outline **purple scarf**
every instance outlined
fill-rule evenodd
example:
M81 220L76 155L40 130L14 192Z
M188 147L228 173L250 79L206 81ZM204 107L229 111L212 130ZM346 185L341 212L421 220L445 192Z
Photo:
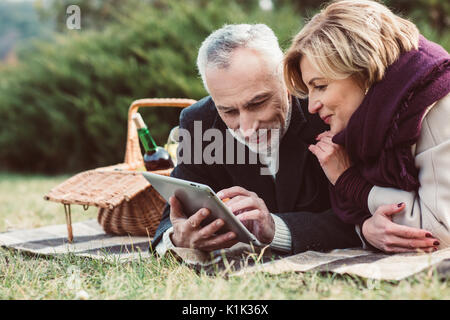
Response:
M401 55L399 59L387 68L384 78L380 81L372 85L361 104L351 117L346 128L333 137L333 142L344 146L355 165L352 170L356 170L369 184L386 187L392 187L408 191L417 190L419 186L418 173L410 147L418 141L421 128L421 121L427 107L450 92L450 55L440 46L420 36L419 43L419 50L413 50ZM346 211L351 194L340 191L336 183L336 188L331 188L333 208L341 218L351 213ZM344 221L355 220L348 217ZM367 196L361 203L367 202Z

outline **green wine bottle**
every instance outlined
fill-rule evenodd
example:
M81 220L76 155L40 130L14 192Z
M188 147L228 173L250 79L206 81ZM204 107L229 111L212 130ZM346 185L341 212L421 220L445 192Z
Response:
M163 148L157 145L151 135L147 127L140 114L138 113L133 115L133 120L137 128L139 138L144 148L144 164L147 171L161 170L166 169L173 168L174 165L170 156L168 152Z

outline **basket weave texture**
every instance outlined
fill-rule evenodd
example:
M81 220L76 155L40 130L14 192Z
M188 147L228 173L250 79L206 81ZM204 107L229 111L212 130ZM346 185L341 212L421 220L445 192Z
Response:
M139 236L153 235L160 220L165 201L139 172L102 170L88 170L77 174L51 190L45 197L46 200L60 202L64 204L74 204L99 207L98 221L107 233L119 235L129 234ZM155 171L154 173L169 176L172 169Z
M54 188L46 195L44 199L61 203L66 206L72 204L99 207L98 216L98 221L106 233L118 235L153 236L160 221L165 201L159 194L136 169L142 168L144 164L136 128L132 119L139 107L172 106L183 108L197 102L191 99L141 99L133 102L129 109L128 116L128 132L125 157L124 163L82 172L70 178ZM69 241L72 241L72 233L70 211L70 206L66 216L68 227ZM169 176L172 169L153 171L153 173Z

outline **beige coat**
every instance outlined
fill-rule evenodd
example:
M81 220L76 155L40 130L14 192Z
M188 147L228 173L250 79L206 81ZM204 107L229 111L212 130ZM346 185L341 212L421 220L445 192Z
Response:
M397 189L380 187L376 186L371 189L368 200L369 211L373 214L380 205L404 202L407 208L402 212L394 215L394 222L400 224L423 229L430 231L434 237L440 240L440 249L450 246L450 93L443 98L430 106L422 121L422 127L419 139L412 151L415 156L415 163L419 170L419 180L421 185L417 193L404 191Z

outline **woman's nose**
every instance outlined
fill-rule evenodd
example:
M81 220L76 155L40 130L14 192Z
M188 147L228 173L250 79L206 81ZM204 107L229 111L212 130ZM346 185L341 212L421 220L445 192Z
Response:
M313 101L309 100L308 105L308 111L312 114L314 114L318 112L318 110L324 105L319 101Z

